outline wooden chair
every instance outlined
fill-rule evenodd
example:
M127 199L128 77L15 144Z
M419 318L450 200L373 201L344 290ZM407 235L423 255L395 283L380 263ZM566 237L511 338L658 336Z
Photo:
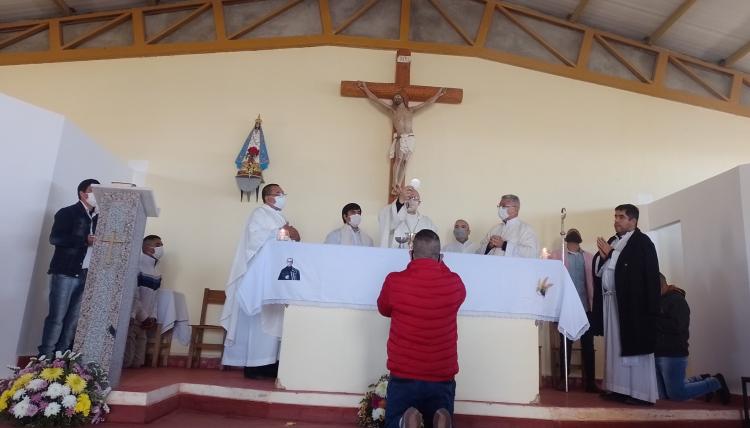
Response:
M150 365L155 368L160 365L166 367L168 362L168 358L171 350L171 346L174 328L171 329L161 334L162 324L157 324L156 328L151 333L150 331L147 339L146 350L147 355L150 355Z
M220 354L220 358L223 357L224 343L226 332L222 326L216 325L206 325L206 317L207 307L210 305L224 305L226 297L224 290L212 290L205 287L203 298L200 320L200 324L196 325L191 325L191 338L188 353L187 368L200 365L201 351L218 351ZM221 343L208 343L204 342L204 332L221 332ZM223 365L220 365L221 369L223 369Z

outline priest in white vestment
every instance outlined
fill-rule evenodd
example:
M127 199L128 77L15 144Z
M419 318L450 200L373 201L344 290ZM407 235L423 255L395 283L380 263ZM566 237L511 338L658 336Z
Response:
M415 234L421 230L426 229L430 229L437 234L437 229L429 217L421 214L418 209L421 202L420 196L417 190L419 186L419 181L415 178L409 185L404 187L396 200L382 209L379 214L380 236L380 246L386 248L399 248L400 244L396 241L395 237L407 237L411 234Z
M471 232L468 222L462 219L457 219L454 225L453 233L454 239L447 243L443 249L443 252L449 252L466 253L475 254L479 249L479 244L478 244L468 239Z
M362 211L360 206L355 203L348 203L343 207L341 215L344 224L342 227L335 229L328 234L325 240L326 244L348 245L373 247L373 240L360 228Z
M498 204L498 215L501 221L488 232L486 236L480 243L477 253L498 256L505 256L529 258L536 258L540 257L538 239L532 227L518 218L520 207L520 199L515 195L509 194L502 196Z
M595 266L596 274L601 280L601 305L594 316L601 317L605 344L605 375L603 385L608 392L603 398L628 404L647 405L655 403L658 398L658 387L655 364L656 322L660 312L660 285L658 259L655 247L650 238L637 228L639 209L632 204L624 204L615 208L615 236L606 241L599 236L597 243L599 259Z
M241 285L251 260L265 243L283 234L296 241L300 239L298 231L288 223L282 212L286 202L286 196L282 188L276 184L265 185L262 191L263 205L255 209L249 217L239 241L226 288L226 299L221 319L221 324L227 332L222 364L232 366L256 367L274 365L278 360L280 337L266 333L269 328L264 328L261 314L247 314L241 308L236 289Z

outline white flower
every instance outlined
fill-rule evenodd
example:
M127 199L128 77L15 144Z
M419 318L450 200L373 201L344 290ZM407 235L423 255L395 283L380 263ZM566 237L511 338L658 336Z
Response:
M77 402L77 398L73 395L64 395L62 399L62 406L67 409L69 408L73 408L76 406Z
M38 378L37 378L30 381L27 386L26 389L30 391L37 391L44 387L46 385L46 381L42 379Z
M388 381L383 381L379 383L378 384L375 389L375 392L379 397L386 398L388 383Z
M46 393L47 396L53 399L70 394L70 388L57 382L52 382L49 386Z
M381 408L377 408L372 411L372 419L375 421L379 420L384 419L385 415L385 409Z
M104 403L102 407L105 413L109 413L110 411L110 409L107 403Z
M26 389L22 389L24 388L17 390L12 397L14 401L18 401L19 400L26 395Z
M59 404L55 402L50 402L47 406L44 411L44 416L47 417L54 416L60 413L61 408L60 404Z
M30 404L30 400L28 396L23 398L23 400L19 402L12 408L12 412L15 417L20 419L26 416L28 412Z

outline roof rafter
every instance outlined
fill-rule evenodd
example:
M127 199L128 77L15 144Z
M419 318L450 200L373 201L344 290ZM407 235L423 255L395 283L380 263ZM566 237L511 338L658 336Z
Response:
M76 13L76 10L68 5L65 0L52 0L60 9L64 16L68 16Z
M579 0L578 4L575 9L567 18L570 22L577 22L580 18L583 13L589 2L589 0Z
M750 53L750 40L736 51L726 58L720 61L720 65L728 67L732 66L734 64L745 56Z
M695 4L696 0L684 0L680 6L672 12L669 17L661 23L657 29L644 39L648 44L652 44L656 43L658 39L662 37L665 32L684 14Z

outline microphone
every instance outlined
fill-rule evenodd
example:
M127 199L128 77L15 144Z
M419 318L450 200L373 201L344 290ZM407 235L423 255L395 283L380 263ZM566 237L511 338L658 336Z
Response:
M567 214L566 208L562 208L561 211L561 219L565 219Z

